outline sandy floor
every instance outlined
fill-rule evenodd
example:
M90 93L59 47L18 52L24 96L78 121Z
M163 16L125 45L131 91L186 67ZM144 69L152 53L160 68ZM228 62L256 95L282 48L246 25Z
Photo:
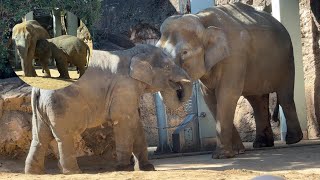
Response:
M249 151L244 154L232 159L222 159L220 160L212 159L209 154L204 155L159 159L152 159L157 171L153 172L143 172L139 171L131 172L112 172L113 168L112 163L97 157L86 157L78 159L79 164L84 173L83 174L67 175L58 174L59 171L54 160L47 161L47 170L49 174L43 175L26 175L22 174L24 164L24 160L12 160L0 159L0 179L89 179L214 179L223 180L250 179L256 176L268 174L279 176L286 179L299 180L320 180L320 145L312 145L314 146L295 147L278 149Z
M37 72L38 77L26 77L22 76L23 72L21 71L15 71L16 73L23 81L32 86L37 87L44 89L58 89L63 88L69 85L74 82L79 78L79 74L77 74L77 71L73 68L69 70L69 75L71 79L64 79L58 78L60 74L59 73L57 69L50 69L50 72L52 77L51 78L47 78L43 77L45 75L42 73L42 69L36 69L36 74Z

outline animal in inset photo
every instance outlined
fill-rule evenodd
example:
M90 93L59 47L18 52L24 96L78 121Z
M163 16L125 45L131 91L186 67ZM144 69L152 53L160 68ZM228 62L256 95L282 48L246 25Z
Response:
M46 39L50 38L49 34L48 33L37 21L33 20L29 20L15 25L13 28L12 38L14 41L16 47L16 51L19 58L21 62L22 72L23 70L23 76L29 77L33 77L37 76L37 75L33 66L33 62L32 62L34 58L36 45L38 40L42 39ZM47 70L46 73L48 73Z
M56 65L59 72L61 78L69 79L70 77L68 71L69 64L75 65L79 71L80 77L84 74L86 67L89 61L90 51L88 45L78 38L74 36L68 35L63 35L58 37L50 39L44 40L38 40L36 46L35 51L35 55L39 60L45 72L49 71L48 65L50 57L51 58L55 59ZM50 74L50 72L46 74Z

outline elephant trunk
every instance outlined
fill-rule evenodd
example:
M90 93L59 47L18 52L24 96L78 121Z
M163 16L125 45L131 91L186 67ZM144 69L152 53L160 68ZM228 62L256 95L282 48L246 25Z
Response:
M25 41L21 42L16 42L17 53L21 61L21 66L24 73L24 76L28 77L32 77L35 76L34 70L32 64L32 60L33 58L28 56L28 47Z

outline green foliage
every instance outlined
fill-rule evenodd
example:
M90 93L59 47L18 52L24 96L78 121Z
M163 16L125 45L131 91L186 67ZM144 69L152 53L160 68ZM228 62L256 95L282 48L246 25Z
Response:
M101 0L40 0L0 0L0 78L8 77L8 75L12 74L12 68L8 69L8 60L7 45L8 39L10 35L8 37L9 31L9 22L17 22L21 20L27 13L35 9L41 8L51 10L57 7L63 10L66 10L71 12L78 16L85 24L88 28L90 30L95 21L99 20L101 13Z

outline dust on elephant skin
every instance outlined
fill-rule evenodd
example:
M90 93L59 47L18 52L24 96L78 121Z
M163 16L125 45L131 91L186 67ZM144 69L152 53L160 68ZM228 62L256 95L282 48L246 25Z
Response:
M123 51L93 51L93 61L90 61L87 71L77 82L63 89L55 90L46 90L35 88L32 89L33 130L32 128L33 138L25 166L25 173L39 174L44 172L44 158L50 141L54 139L58 142L59 160L63 173L68 174L81 172L78 166L75 154L75 149L73 145L74 138L83 132L85 129L95 127L107 122L112 122L114 131L117 159L117 170L132 171L133 167L131 160L132 153L137 157L140 169L146 171L155 169L148 159L147 145L139 114L139 106L140 96L146 93L152 93L158 91L165 93L175 91L175 96L180 96L175 100L180 101L188 98L183 97L177 92L186 87L191 87L192 85L185 71L180 68L160 49L150 45L138 45L131 49ZM183 94L187 96L192 94ZM180 86L183 82L184 86Z

